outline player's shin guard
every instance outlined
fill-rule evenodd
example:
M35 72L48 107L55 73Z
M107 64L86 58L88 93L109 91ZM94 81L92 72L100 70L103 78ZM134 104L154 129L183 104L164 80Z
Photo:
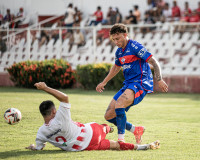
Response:
M117 116L116 119L118 131L118 140L124 140L124 137L126 125L126 119L125 108L119 108L115 109L115 111Z
M134 150L134 144L121 142L118 142L120 146L120 150Z

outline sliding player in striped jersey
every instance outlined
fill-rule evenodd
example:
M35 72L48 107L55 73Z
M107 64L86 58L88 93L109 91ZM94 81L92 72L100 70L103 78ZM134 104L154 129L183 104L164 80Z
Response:
M155 79L156 79L159 86L163 92L168 92L168 87L162 78L161 71L158 61L154 58L150 52L139 43L135 41L128 38L128 34L127 27L123 24L115 24L110 31L110 36L113 41L118 47L115 56L115 65L111 69L109 73L102 82L97 85L96 90L99 92L103 92L104 88L110 79L111 80L121 69L123 66L123 72L125 80L123 83L124 86L118 91L111 101L105 114L105 119L110 122L116 125L118 129L118 141L124 141L125 129L129 130L131 132L135 135L136 143L139 144L141 143L141 137L144 132L144 126L135 126L127 121L126 117L126 113L130 108L130 107L139 103L142 101L146 94L153 92L153 78L149 64L149 63L153 66L155 75Z
M38 88L36 89L42 90L52 95L60 101L60 106L57 112L53 102L48 100L49 101L43 101L40 105L40 111L44 119L44 123L39 129L36 138L36 146L33 144L25 148L32 150L41 150L45 147L46 141L61 149L67 151L72 151L93 150L140 150L155 149L159 148L160 142L156 141L150 144L136 145L129 143L118 142L106 139L105 138L107 133L114 131L112 128L105 124L89 123L85 124L79 123L72 121L71 116L70 110L71 106L69 102L69 99L67 95L59 91L49 87L43 82L39 82L34 85Z

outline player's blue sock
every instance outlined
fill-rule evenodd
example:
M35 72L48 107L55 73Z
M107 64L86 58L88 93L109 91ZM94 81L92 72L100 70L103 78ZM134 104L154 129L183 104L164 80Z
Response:
M107 121L114 124L116 127L117 125L116 120L116 116L115 118L108 120Z
M126 119L125 108L119 108L115 109L115 111L117 116L116 119L118 131L118 134L125 134L126 123Z
M130 131L133 132L135 130L132 128L135 128L135 126L129 122L127 120L126 122L126 130ZM116 117L115 118L108 120L107 121L114 124L116 126L117 126ZM132 130L133 130L133 131L132 131Z

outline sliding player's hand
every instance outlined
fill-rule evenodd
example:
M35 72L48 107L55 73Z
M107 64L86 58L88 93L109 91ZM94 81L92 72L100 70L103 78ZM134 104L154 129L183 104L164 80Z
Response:
M165 82L165 81L161 79L162 80L158 81L159 88L163 91L161 92L168 92L168 86Z
M96 91L99 92L104 92L102 91L106 88L103 87L107 84L105 84L102 82L98 84L96 88Z
M48 86L43 82L38 82L40 83L35 83L34 85L37 89L42 90L43 90Z
M25 149L34 150L36 150L34 144L30 144L27 148L26 146Z

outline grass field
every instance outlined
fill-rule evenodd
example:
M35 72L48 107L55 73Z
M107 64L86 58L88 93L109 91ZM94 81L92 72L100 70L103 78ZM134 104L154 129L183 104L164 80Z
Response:
M166 159L171 160L187 160L200 159L200 94L155 94L147 95L141 103L133 108L131 108L127 114L128 121L129 121L136 125L143 125L146 127L146 131L143 137L143 143L148 143L159 139L161 143L161 148L157 150L139 151L93 151L71 152L66 152L54 147L50 144L47 145L43 151L31 151L24 149L28 145L35 142L35 137L38 129L43 123L43 119L40 114L38 108L41 101L49 99L53 100L58 107L59 102L51 96L41 91L34 89L10 88L6 88L0 87L0 159L21 159L28 160L69 159L78 160L76 159L94 160L105 159L133 160L152 159L162 160ZM95 91L71 90L61 90L69 95L69 100L72 105L71 112L73 120L85 123L90 122L107 123L104 119L104 113L112 97L116 93L113 91L106 91L100 94ZM4 122L3 113L10 107L18 108L22 113L22 121L16 125L10 125ZM126 132L126 142L135 143L134 135L129 132ZM115 131L111 134L108 134L107 138L117 140L117 128L114 127Z

